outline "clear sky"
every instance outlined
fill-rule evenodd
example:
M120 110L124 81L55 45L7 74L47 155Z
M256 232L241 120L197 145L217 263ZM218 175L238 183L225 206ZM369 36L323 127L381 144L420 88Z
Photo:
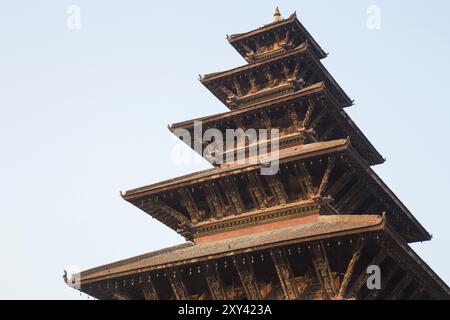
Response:
M326 1L322 0L286 1L160 1L52 0L41 1L1 0L0 5L0 270L0 298L77 299L86 297L67 287L62 280L63 269L73 265L84 269L179 243L184 240L172 231L121 199L118 192L209 167L205 162L189 165L176 165L170 158L175 142L166 124L228 110L197 81L198 75L240 66L245 62L225 40L226 34L243 32L270 22L276 4L285 18L296 9L299 18L329 55L324 64L355 102L349 114L388 161L375 169L418 219L434 236L433 241L412 246L446 282L450 284L450 213L446 203L450 189L449 149L450 127L450 109L448 105L450 38L450 2L445 0L425 1ZM74 4L81 9L81 29L69 29L67 7ZM381 11L380 29L367 28L367 8L376 4Z

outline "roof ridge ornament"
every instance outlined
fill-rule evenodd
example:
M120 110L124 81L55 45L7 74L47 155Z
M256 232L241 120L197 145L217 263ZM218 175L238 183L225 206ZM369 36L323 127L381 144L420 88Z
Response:
M275 12L273 16L273 18L274 22L278 22L281 21L281 15L278 5L275 10Z

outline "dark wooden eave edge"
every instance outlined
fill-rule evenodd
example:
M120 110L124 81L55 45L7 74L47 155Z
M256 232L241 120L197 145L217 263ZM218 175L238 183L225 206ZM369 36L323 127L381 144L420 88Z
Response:
M450 299L450 288L433 270L409 245L393 230L388 223L385 227L385 232L394 242L398 244L401 250L411 259L423 270L425 271L428 276L432 278L447 295L449 297L446 299Z
M208 86L211 81L217 80L224 77L251 69L259 67L263 65L267 65L289 57L294 56L298 54L307 54L317 65L319 69L321 69L327 79L336 89L339 94L343 100L342 107L348 107L353 105L353 101L342 88L339 84L325 67L320 60L315 57L310 48L310 43L304 42L297 47L283 54L267 59L249 64L247 64L227 70L203 75L204 76L200 76L200 81L208 90L212 90ZM216 95L219 100L226 104L221 98Z
M295 12L286 19L277 22L273 22L265 25L261 27L255 29L244 33L234 34L226 37L227 39L232 46L239 52L238 47L238 42L246 39L261 33L264 33L272 30L278 28L291 24L296 24L299 28L305 35L308 40L312 44L320 59L327 57L327 55L313 37L301 23L298 19L296 12Z
M375 215L338 215L336 216L320 216L319 221L306 224L307 225L313 225L319 222L328 222L329 224L344 225L348 223L349 227L323 233L319 233L310 235L297 235L291 239L272 242L267 244L249 246L231 250L233 254L237 254L251 250L262 250L276 246L280 246L298 243L303 243L363 233L375 232L384 230L386 224L386 220L385 216ZM170 266L174 266L219 258L223 256L223 252L209 253L193 257L188 260L176 259L168 263L149 265L131 269L121 272L110 272L110 269L129 265L137 261L173 251L180 250L191 247L201 247L209 244L194 244L190 241L182 244L164 249L156 251L86 270L80 273L81 285L94 282L128 275L138 273L165 268ZM249 237L258 237L259 235L271 233L273 231L265 231L249 235L245 235L240 237L216 241L211 244L222 243L226 243ZM365 221L364 225L352 226L356 221ZM277 229L281 232L288 229L295 228L294 226Z
M168 126L169 129L173 134L176 129L188 129L193 127L195 121L199 121L206 123L218 120L222 120L234 116L258 109L267 107L274 104L285 102L302 97L318 93L322 93L326 95L335 108L341 109L337 101L336 101L324 82L319 82L302 89L299 91L276 97L267 101L256 103L252 105L241 108L208 116L201 117L172 124ZM386 161L375 147L344 110L340 110L340 112L346 122L359 138L367 147L373 155L373 161L368 161L370 165L378 165L383 163Z

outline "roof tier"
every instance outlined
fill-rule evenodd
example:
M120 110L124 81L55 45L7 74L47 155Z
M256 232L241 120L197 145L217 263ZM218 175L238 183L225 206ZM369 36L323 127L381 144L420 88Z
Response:
M430 236L409 211L352 147L349 140L336 140L302 145L284 149L279 152L279 170L276 175L261 176L261 169L276 159L269 156L256 162L216 169L211 169L128 191L123 195L125 199L187 238L195 240L205 236L255 224L270 223L279 218L288 219L301 217L316 210L320 214L343 213L349 214L374 213L386 213L396 231L408 242L429 240ZM293 205L297 210L290 210Z

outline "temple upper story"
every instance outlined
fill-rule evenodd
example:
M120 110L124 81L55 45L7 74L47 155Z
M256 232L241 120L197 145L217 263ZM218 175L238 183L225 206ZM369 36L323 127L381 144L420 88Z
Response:
M274 21L261 27L251 31L227 36L229 43L250 63L261 61L285 53L303 43L308 42L312 45L312 50L315 56L320 59L325 58L326 54L297 18L297 14L295 12L286 19L281 18L280 12L277 7L274 16Z

